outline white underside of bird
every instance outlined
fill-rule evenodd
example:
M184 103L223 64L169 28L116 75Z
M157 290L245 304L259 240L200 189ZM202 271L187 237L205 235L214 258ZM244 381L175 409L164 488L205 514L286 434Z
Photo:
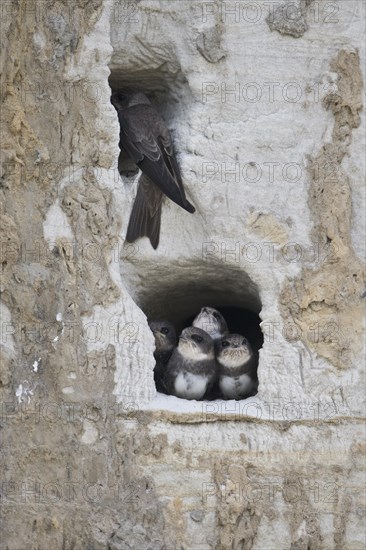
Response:
M204 395L206 391L208 383L208 377L201 375L197 375L190 372L181 372L176 377L174 386L176 395L188 399L201 399Z
M240 396L250 393L254 387L255 383L252 379L248 374L243 374L238 376L233 377L224 375L220 376L219 385L222 392L225 398L229 398L234 399Z

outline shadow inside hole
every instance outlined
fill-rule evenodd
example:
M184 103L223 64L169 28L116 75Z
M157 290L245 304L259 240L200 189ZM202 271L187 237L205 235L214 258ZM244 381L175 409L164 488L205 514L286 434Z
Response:
M148 69L137 71L127 71L117 67L111 68L111 72L108 80L112 93L121 90L126 92L137 91L143 92L157 106L166 107L168 103L168 113L171 109L174 115L174 108L181 102L192 98L192 96L187 79L180 69L173 70L168 65L164 65L154 69Z
M234 333L243 335L249 340L255 357L255 373L257 376L257 371L259 359L259 350L262 348L264 339L260 324L261 320L258 314L247 309L236 307L215 306L209 305L218 310L224 317L227 323L229 333ZM211 401L219 399L223 399L217 380L212 390L202 401ZM194 319L199 312L199 310L182 322L181 326L181 330L177 331L178 336L184 328L191 326ZM258 379L257 381L257 388L241 399L245 399L258 393Z
M174 142L174 132L177 125L176 120L183 116L183 114L189 107L193 99L191 91L186 77L178 65L163 62L154 68L149 67L139 70L124 67L117 63L112 58L110 66L110 74L108 80L109 85L111 89L111 97L114 93L122 91L127 94L133 92L141 92L145 94L163 118L172 135ZM119 169L120 173L125 179L127 184L131 183L137 173L136 166L122 151L119 157Z

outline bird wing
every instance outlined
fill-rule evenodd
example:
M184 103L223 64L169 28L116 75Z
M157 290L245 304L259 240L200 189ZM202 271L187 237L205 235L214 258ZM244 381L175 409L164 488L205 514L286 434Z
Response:
M150 179L154 183L159 187L164 194L174 202L189 212L195 212L194 208L186 199L178 165L176 161L169 133L159 115L149 105L138 105L122 111L118 111L121 129L120 134L120 147L124 148L133 160Z
M179 187L182 196L186 200L182 179L178 163L177 162L174 149L169 130L166 127L161 119L162 124L159 125L159 145L163 155L165 162L176 181Z

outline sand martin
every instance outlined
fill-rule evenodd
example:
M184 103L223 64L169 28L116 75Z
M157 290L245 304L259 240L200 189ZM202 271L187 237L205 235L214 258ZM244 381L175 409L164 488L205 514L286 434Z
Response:
M177 335L174 326L169 321L163 320L156 320L148 322L155 338L155 349L154 356L156 363L154 370L154 379L157 391L166 393L163 381L164 372L165 372L167 364L177 343Z
M193 400L200 400L209 392L215 381L217 376L217 366L215 358L214 343L210 336L198 327L190 327L183 330L179 339L178 346L173 352L166 369L164 379L165 386L169 394L182 398Z
M225 399L240 399L253 394L257 387L256 361L250 343L244 336L237 334L229 334L222 339L218 344L217 351L217 356L219 383L219 387Z
M179 168L175 155L171 136L162 118L143 92L126 92L120 91L112 94L111 101L117 111L120 125L120 140L119 144L121 151L120 157L127 154L142 171L135 200L127 229L126 241L131 243L142 236L148 236L152 245L156 249L159 243L161 211L163 196L165 195L188 212L195 213L195 208L186 198ZM123 164L119 161L119 167Z
M220 312L213 308L209 307L202 307L200 312L193 321L192 326L200 328L209 334L215 342L219 340L226 334L228 334L228 329L227 324L224 318Z

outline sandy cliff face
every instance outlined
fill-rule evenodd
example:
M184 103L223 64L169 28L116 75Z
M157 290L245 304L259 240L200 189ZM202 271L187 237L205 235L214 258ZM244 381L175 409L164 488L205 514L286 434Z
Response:
M363 455L364 373L363 363L364 251L364 93L363 4L360 0L271 2L112 1L28 2L6 2L2 8L1 89L2 140L0 194L1 297L0 388L2 395L2 543L5 549L188 549L364 549ZM241 402L190 402L156 394L153 380L154 342L145 317L167 316L180 327L205 303L259 314L264 343L259 353L259 395ZM146 238L128 246L123 242L136 188L136 177L120 179L117 169L119 126L109 93L122 86L136 87L148 94L171 128L189 200L197 207L191 216L169 201L164 202L160 246L154 252Z

